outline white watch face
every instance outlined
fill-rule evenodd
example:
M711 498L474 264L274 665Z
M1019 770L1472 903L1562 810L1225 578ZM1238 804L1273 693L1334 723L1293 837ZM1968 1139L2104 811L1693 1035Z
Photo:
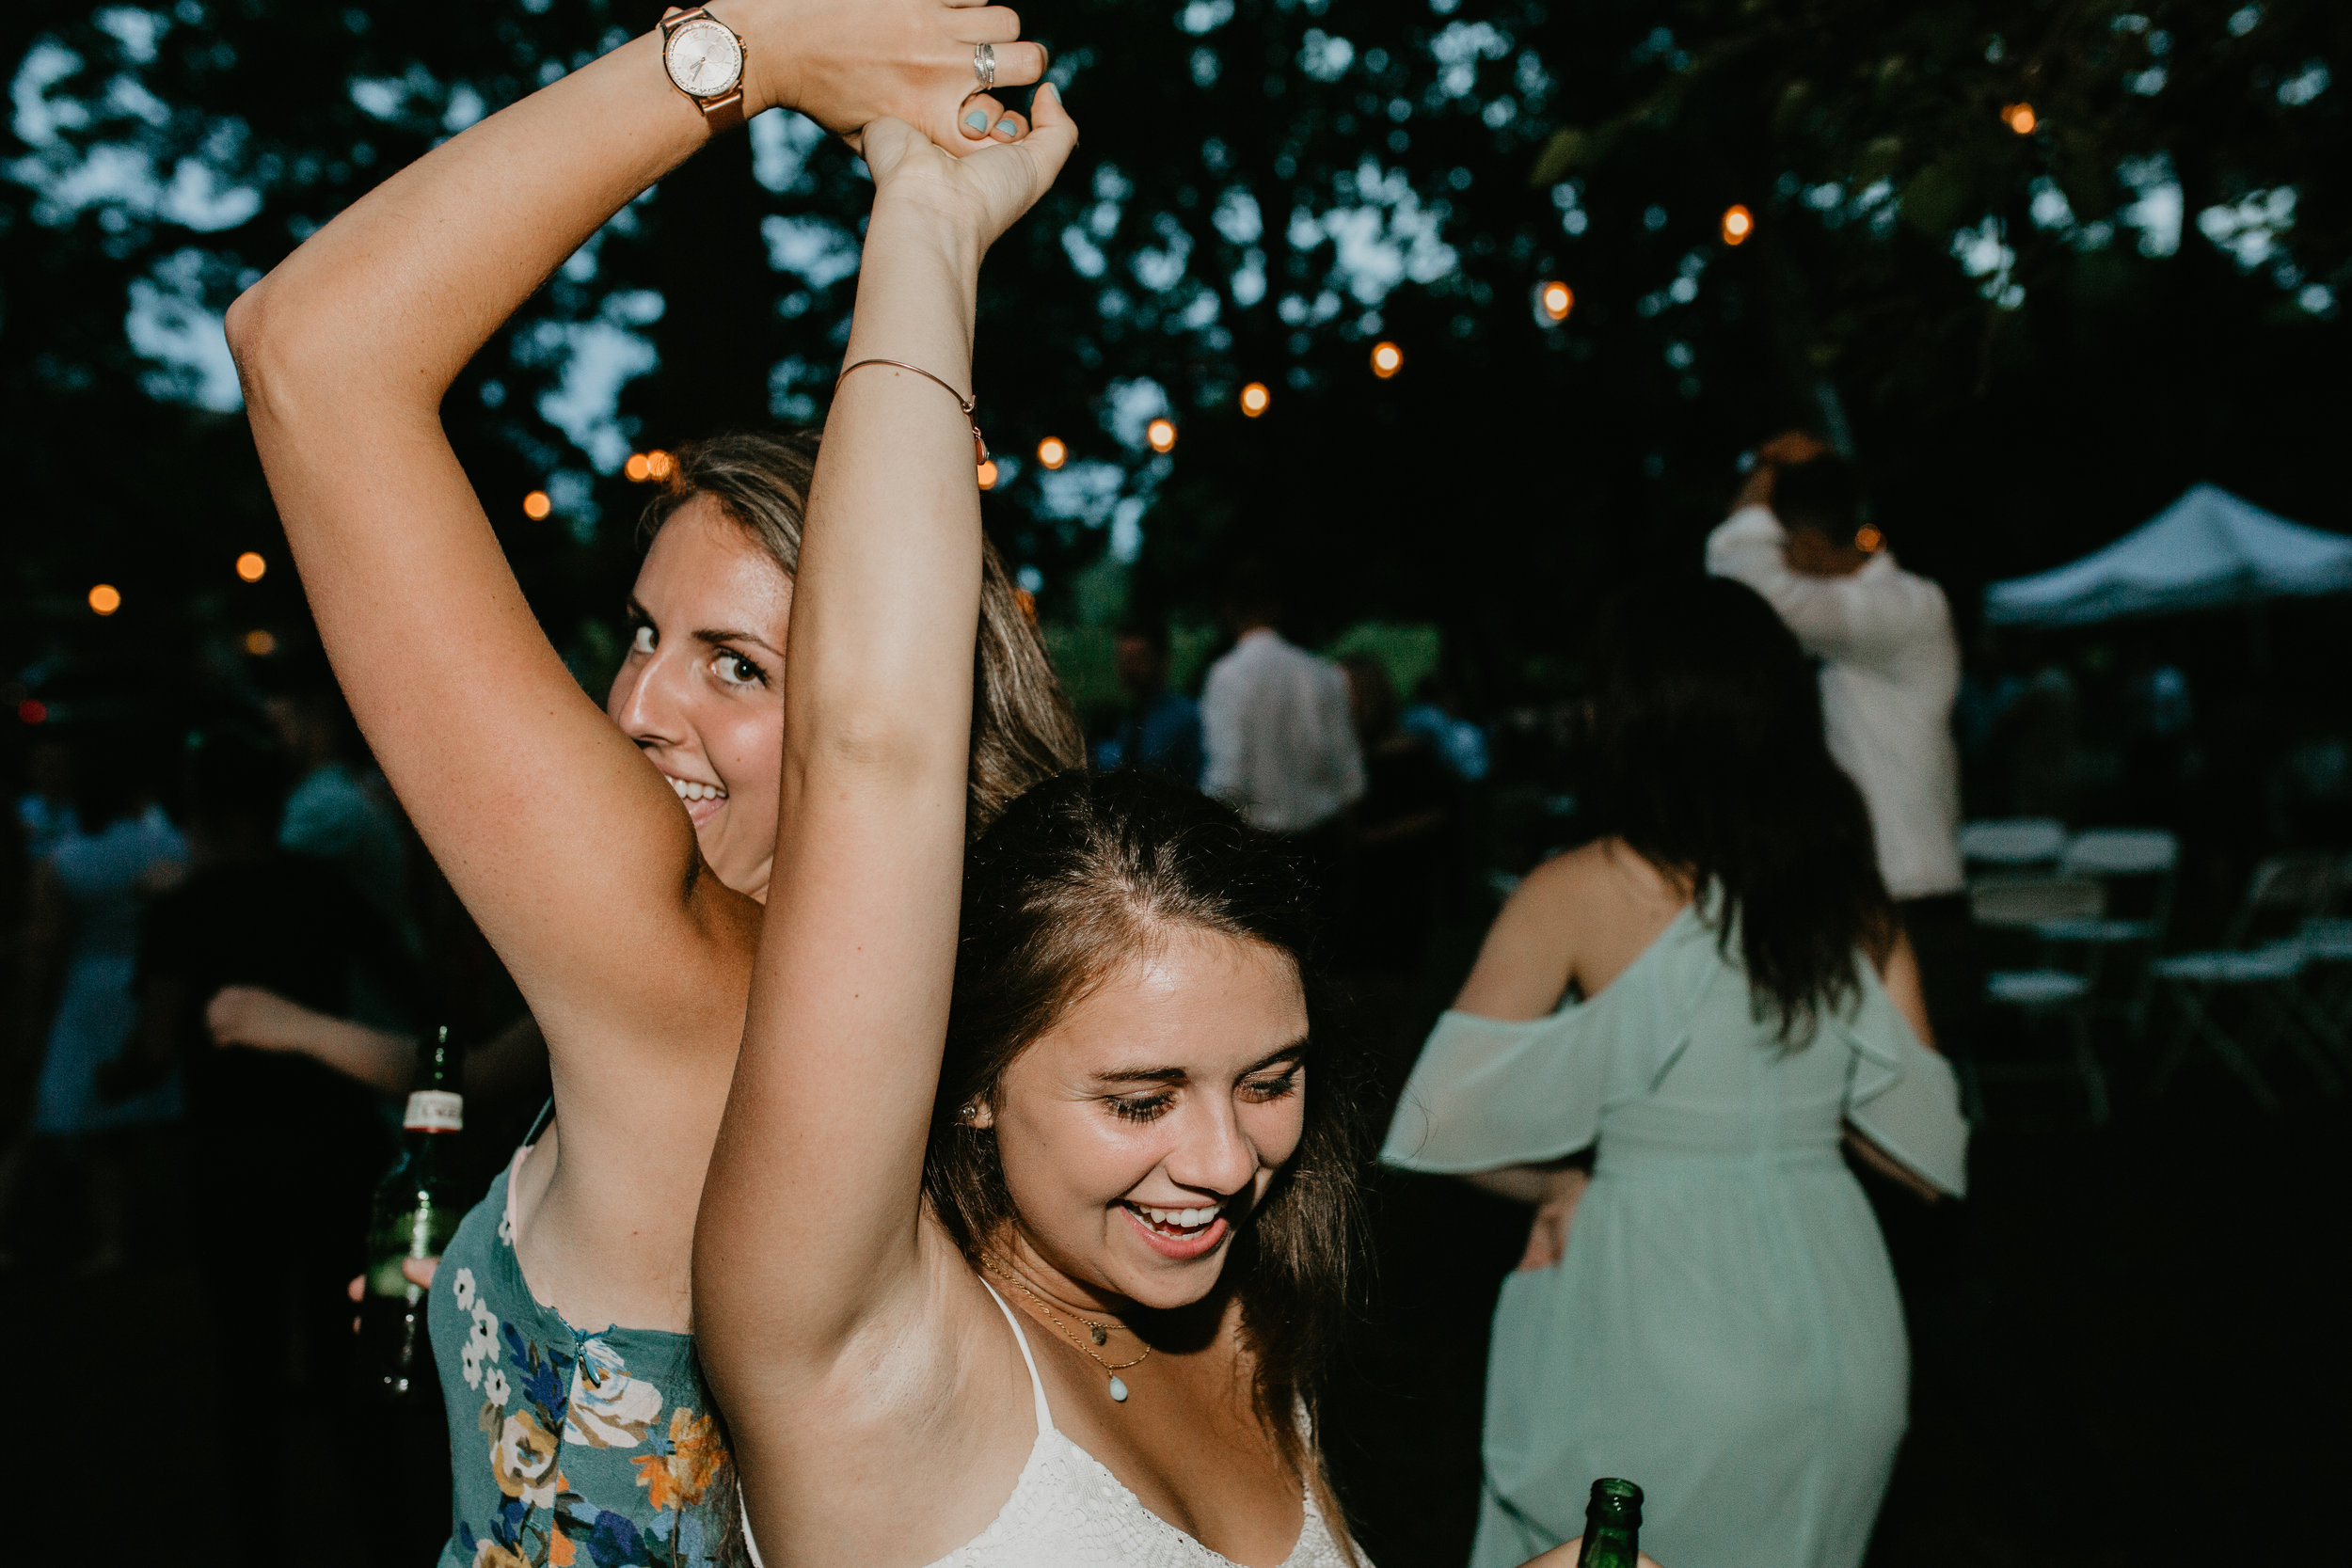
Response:
M701 19L681 27L671 35L664 48L664 62L670 78L683 92L699 99L718 96L732 91L740 84L744 55L736 34L714 20Z

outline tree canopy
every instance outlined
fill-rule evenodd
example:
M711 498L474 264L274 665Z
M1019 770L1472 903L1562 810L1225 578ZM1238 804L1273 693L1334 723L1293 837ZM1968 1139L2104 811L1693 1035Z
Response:
M1856 454L1897 550L1955 589L2052 563L2113 537L2201 478L2322 526L2349 520L2321 453L2344 415L2345 61L2352 12L2316 0L1930 0L1900 7L1830 0L1067 0L1024 13L1054 55L1085 141L1058 188L1001 248L984 282L978 387L982 422L1002 457L988 522L1052 619L1102 615L1104 575L1144 604L1198 612L1238 555L1272 562L1311 629L1377 614L1438 621L1471 676L1498 694L1541 678L1595 594L1623 571L1691 564L1755 440L1791 423L1820 429ZM243 549L283 562L218 325L233 294L390 169L655 22L651 0L494 0L460 7L181 0L175 5L16 8L0 25L13 107L0 169L0 384L17 455L8 661L108 641L237 669L247 631L300 622L291 571L243 584L230 564ZM586 668L607 657L643 491L628 458L725 425L820 419L854 287L862 176L848 151L781 111L699 157L584 245L459 381L445 417L552 636ZM123 608L103 622L84 603L94 582L118 586ZM1556 322L1538 291L1557 280L1573 302ZM1070 455L1049 471L1035 450L1051 435Z

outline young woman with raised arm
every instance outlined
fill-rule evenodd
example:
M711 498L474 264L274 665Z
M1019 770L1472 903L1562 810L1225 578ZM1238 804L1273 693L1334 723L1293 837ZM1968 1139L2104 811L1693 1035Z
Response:
M867 127L864 146L877 182L851 335L814 487L792 635L776 867L744 1038L697 1226L694 1291L705 1362L734 1432L752 1559L781 1568L1333 1568L1360 1561L1323 1481L1312 1417L1315 1378L1354 1246L1358 1163L1342 1042L1324 1037L1307 892L1292 851L1192 791L1143 773L1065 773L1021 797L968 847L961 777L982 537L962 397L972 386L973 302L982 253L1044 190L1076 139L1057 95L1043 88L1027 139L954 161L891 121Z
M666 60L661 31L643 36L449 141L338 217L235 306L229 322L260 452L328 652L369 741L427 844L515 976L549 1042L557 1120L469 1217L433 1285L432 1318L451 1423L457 1500L445 1565L569 1561L593 1538L634 1562L706 1560L732 1490L688 1340L691 1219L732 1068L773 841L783 664L812 440L805 437L725 436L694 450L651 519L659 527L630 603L636 640L603 715L581 694L540 631L438 422L438 403L463 365L571 251L732 117L785 104L847 134L884 111L908 117L957 150L1016 139L1025 128L975 81L983 62L1005 86L1036 81L1045 62L1009 10L918 0L715 0L722 17L671 12L667 30L723 21L742 58L739 101L713 91L729 48L705 26ZM1076 754L1076 732L1001 570L991 569L980 647L982 702L968 759L979 816Z

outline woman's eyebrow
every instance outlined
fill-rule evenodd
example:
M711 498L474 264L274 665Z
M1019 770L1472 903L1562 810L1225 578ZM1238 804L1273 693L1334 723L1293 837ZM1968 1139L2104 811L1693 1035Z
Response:
M1184 1069L1177 1067L1164 1067L1149 1068L1140 1067L1129 1069L1120 1069L1095 1074L1097 1083L1181 1083L1188 1079L1189 1073Z
M783 653L757 634L747 630L717 628L702 628L691 633L695 639L712 646L723 646L734 643L749 643L779 658Z

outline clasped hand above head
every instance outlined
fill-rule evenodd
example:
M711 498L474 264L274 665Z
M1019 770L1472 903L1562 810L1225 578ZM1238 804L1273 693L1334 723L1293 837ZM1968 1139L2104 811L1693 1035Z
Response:
M1039 44L1020 41L1021 19L1011 8L962 0L713 0L712 14L745 38L744 87L747 115L779 105L798 110L863 151L861 133L870 122L886 118L907 122L941 148L957 152L1017 139L1026 128L989 88L1026 87L1042 79L1048 55Z

